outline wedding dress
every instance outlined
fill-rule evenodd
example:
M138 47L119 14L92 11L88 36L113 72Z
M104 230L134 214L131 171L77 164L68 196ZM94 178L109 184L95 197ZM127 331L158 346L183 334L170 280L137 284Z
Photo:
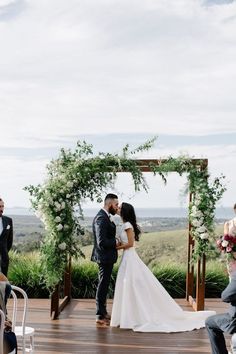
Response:
M136 252L135 247L131 247L123 251L123 255L118 272L115 288L111 319L111 326L129 329L141 332L173 332L190 331L194 329L198 329L205 326L205 319L210 316L216 313L213 311L199 311L197 312L185 311L175 302L146 265L145 265ZM128 242L126 230L132 227L131 223L127 222L123 224L120 237L123 244Z

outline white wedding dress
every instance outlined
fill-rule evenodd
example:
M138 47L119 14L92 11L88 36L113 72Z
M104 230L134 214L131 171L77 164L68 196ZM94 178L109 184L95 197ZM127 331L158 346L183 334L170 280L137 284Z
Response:
M205 319L211 315L215 315L215 311L201 311L197 312L185 311L175 302L157 279L139 257L134 247L123 250L123 254L118 273L115 288L111 319L111 326L129 329L141 332L173 332L190 331L194 329L198 329L205 326ZM123 224L120 238L122 243L128 243L126 230L132 227L131 223L127 222Z

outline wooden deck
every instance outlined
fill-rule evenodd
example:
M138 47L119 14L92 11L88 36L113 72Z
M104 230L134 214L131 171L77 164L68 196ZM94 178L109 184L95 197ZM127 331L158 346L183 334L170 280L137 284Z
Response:
M141 353L146 354L150 353L171 354L196 354L211 353L208 337L205 329L196 330L189 332L168 334L162 333L136 333L131 330L123 330L116 328L105 327L107 328L97 327L95 323L95 300L72 300L70 304L64 309L58 320L50 320L50 302L46 299L30 299L29 306L28 325L32 326L36 329L35 342L35 354L68 354L72 353L89 354L94 354L133 353L137 354ZM218 313L225 312L227 305L223 303L218 299L210 299L206 301L206 309L215 309ZM186 301L181 299L176 301L186 310L192 310ZM108 301L108 309L111 310L112 302ZM9 311L11 304L9 303ZM226 340L229 341L229 336Z

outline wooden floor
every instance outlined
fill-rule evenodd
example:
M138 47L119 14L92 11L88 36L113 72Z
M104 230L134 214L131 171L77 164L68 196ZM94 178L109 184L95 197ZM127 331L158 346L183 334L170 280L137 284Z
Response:
M43 299L30 299L29 303L29 307L28 325L32 326L36 329L35 342L35 354L47 354L51 353L64 354L76 353L85 354L94 354L133 353L137 354L141 353L146 354L150 353L177 354L188 354L192 353L196 354L211 353L208 337L205 329L195 330L190 332L166 334L164 333L136 333L131 330L124 330L109 327L103 328L96 327L95 320L95 304L94 300L72 300L70 304L64 309L58 320L51 320L49 314L50 305L49 300ZM216 299L210 299L206 301L206 309L215 309L218 313L225 312L227 305ZM192 310L184 299L176 301L186 310ZM111 300L108 304L109 311L111 309ZM9 302L9 311L11 305ZM227 337L227 342L229 341L229 337Z

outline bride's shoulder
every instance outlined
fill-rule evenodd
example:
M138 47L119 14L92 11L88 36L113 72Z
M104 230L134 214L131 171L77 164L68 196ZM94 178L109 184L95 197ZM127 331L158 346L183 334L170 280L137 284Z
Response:
M125 222L123 226L124 228L124 230L131 229L129 228L133 229L133 227L131 223L129 222Z

